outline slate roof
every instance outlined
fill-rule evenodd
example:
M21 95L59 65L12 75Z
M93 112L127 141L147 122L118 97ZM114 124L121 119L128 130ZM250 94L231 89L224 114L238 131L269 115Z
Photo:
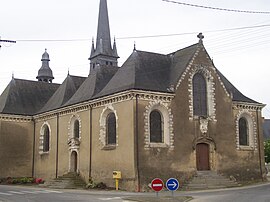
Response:
M97 67L91 72L87 78L67 75L67 77L59 88L59 84L54 84L16 79L13 79L0 97L0 113L31 115L38 113L44 112L75 104L120 92L128 90L140 90L160 92L173 93L173 87L175 87L180 78L198 49L199 44L195 44L167 55L135 50L126 61L121 68L106 65ZM222 73L216 69L217 74L219 75L228 92L233 95L233 101L243 102L260 104L244 95L228 81Z
M91 100L96 94L100 92L111 79L117 71L118 67L104 65L96 68L89 75L81 85L77 91L70 99L65 105L66 106L86 101Z
M85 81L86 77L80 77L76 76L68 75L64 81L53 95L45 105L40 111L40 112L44 112L59 108L65 104L76 92L84 81Z
M57 89L59 86L59 84L55 84L42 82L17 79L13 78L3 92L0 97L0 113L6 114L27 115L33 115L39 111L45 104Z
M181 76L187 67L197 50L200 44L195 44L167 55L160 54L141 51L134 51L131 55L110 81L100 93L93 97L94 98L100 97L127 90L135 89L138 90L145 90L172 93L171 86L175 87ZM235 87L228 81L222 73L217 70L217 72L221 79L224 84L227 91L233 95L233 101L237 101L251 103L259 103L245 96Z
M270 138L270 119L265 119L263 125L263 132L264 140L269 140Z
M170 84L174 86L176 85L183 73L186 69L187 66L190 62L198 48L198 43L197 43L190 46L177 51L173 53L169 54L171 56L173 63L172 61L170 72Z
M244 95L226 79L226 78L218 69L217 72L220 77L222 81L225 86L226 90L233 95L233 96L232 100L235 101L251 103L255 103L259 104L259 103L249 98Z
M171 60L168 56L160 54L153 53L140 51L134 51L123 65L118 70L114 76L100 93L95 96L95 98L131 89L156 91L167 92L167 88L169 84L170 71L169 70L171 64Z

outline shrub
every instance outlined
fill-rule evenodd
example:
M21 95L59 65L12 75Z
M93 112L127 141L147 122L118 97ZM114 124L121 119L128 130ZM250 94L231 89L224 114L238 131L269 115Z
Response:
M91 179L90 178L88 185L87 183L86 188L91 189L106 189L107 187L105 183L101 182L95 182Z

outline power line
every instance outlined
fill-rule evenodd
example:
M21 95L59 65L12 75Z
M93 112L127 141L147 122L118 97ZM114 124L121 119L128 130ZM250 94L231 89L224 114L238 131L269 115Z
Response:
M68 42L72 41L70 42L75 41L88 41L91 39L23 39L21 40L17 40L17 42Z
M119 37L115 38L118 40L135 39L151 38L166 37L177 36L186 35L190 35L199 34L196 32L188 32L184 33L180 33L168 34L152 35L136 36ZM18 39L17 42L64 42L83 41L90 41L93 39ZM232 31L249 29L253 29L266 27L270 27L270 24L265 24L261 25L249 26L230 28L226 29L212 30L207 30L203 32L205 33L210 33L219 32Z
M16 43L16 41L8 40L1 40L1 36L0 38L0 49L1 47L1 42L8 43Z
M266 11L267 12L263 11L255 11L245 10L231 9L215 7L206 6L194 4L187 3L175 1L167 0L161 0L165 2L178 4L188 6L200 8L216 10L222 11L233 12L243 13L256 14L270 14L270 12Z

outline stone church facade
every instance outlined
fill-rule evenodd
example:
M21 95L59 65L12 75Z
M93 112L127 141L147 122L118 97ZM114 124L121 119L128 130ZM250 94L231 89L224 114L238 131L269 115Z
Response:
M76 172L87 182L90 178L96 181L103 182L110 186L114 186L112 171L119 170L122 174L119 188L136 191L144 190L154 177L159 177L165 180L173 176L181 181L190 179L197 171L212 170L227 176L232 176L239 181L261 180L265 177L261 111L264 105L245 96L230 83L214 65L203 44L203 34L198 35L198 43L166 55L135 50L120 68L117 63L118 55L115 42L111 43L107 4L107 0L100 0L98 27L96 45L93 41L90 57L90 72L87 78L68 75L61 85L52 83L53 73L49 66L49 55L46 50L42 57L42 66L38 72L37 81L31 81L13 78L0 97L0 177L17 176L29 176L38 177L48 180L62 175L68 172Z

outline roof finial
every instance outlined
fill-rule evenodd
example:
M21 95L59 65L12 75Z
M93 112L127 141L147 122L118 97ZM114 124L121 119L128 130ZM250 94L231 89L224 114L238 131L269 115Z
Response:
M197 36L199 39L199 43L202 43L204 38L204 35L200 32Z
M70 74L69 68L68 67L68 77Z
M14 72L12 72L12 80L14 80Z
M136 51L136 41L134 41L134 47L133 51Z

